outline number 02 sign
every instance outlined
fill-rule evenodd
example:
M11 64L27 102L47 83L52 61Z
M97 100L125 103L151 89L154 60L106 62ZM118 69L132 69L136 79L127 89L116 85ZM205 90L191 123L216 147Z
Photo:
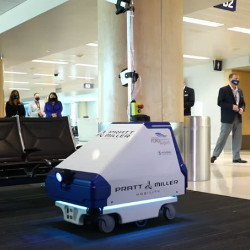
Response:
M236 0L230 0L232 1L225 2L219 5L214 6L214 7L230 11L236 11Z

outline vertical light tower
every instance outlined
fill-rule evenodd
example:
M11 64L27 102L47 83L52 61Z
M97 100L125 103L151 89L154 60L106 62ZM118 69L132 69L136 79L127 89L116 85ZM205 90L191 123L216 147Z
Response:
M121 80L122 86L128 87L128 103L130 107L129 118L130 121L149 121L150 117L141 113L143 106L142 104L136 102L134 94L134 86L139 76L136 72L134 68L134 46L133 27L134 9L134 5L133 0L105 0L115 4L116 8L116 14L118 15L127 12L127 68L120 72L119 76Z

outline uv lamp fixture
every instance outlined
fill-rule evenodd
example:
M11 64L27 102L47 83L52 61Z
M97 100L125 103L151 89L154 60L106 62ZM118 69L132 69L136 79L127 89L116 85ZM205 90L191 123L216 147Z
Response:
M63 170L58 170L60 171L56 172L55 177L56 175L56 180L60 183L62 183L66 185L68 185L72 183L73 179L73 177L74 173L70 170L66 169L61 169Z

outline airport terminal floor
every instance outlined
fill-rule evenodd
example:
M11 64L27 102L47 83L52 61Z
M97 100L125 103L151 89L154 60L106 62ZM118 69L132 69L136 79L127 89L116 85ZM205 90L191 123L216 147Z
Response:
M93 225L78 226L64 221L61 210L55 206L53 201L49 200L46 195L45 188L39 184L34 184L4 187L0 187L0 249L82 249L144 249L215 249L250 249L250 151L243 151L241 155L242 159L247 160L247 164L233 164L230 152L223 153L211 167L211 177L209 181L195 182L189 182L188 190L186 194L178 197L178 201L175 205L176 211L176 216L175 220L167 221L162 217L150 219L145 227L139 228L133 223L117 225L114 231L108 234L99 232L97 226Z
M247 163L232 163L232 156L231 152L227 151L222 153L214 163L210 165L210 181L193 182L189 182L188 189L191 190L222 195L246 199L250 199L250 151L241 151L241 158L248 161Z

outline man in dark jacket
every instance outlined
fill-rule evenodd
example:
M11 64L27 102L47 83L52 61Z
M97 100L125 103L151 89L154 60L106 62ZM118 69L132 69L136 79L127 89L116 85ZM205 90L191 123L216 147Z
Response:
M184 116L190 116L191 114L191 108L194 104L195 100L195 96L194 89L190 88L185 85L185 81L184 83Z
M232 143L233 163L246 163L247 161L240 159L240 153L242 138L242 114L245 109L245 103L242 90L236 86L239 84L239 75L235 74L229 74L229 85L224 87L220 88L218 98L218 104L221 108L221 131L214 150L213 155L211 158L211 164L215 161L222 151L225 145L227 138L232 130Z

